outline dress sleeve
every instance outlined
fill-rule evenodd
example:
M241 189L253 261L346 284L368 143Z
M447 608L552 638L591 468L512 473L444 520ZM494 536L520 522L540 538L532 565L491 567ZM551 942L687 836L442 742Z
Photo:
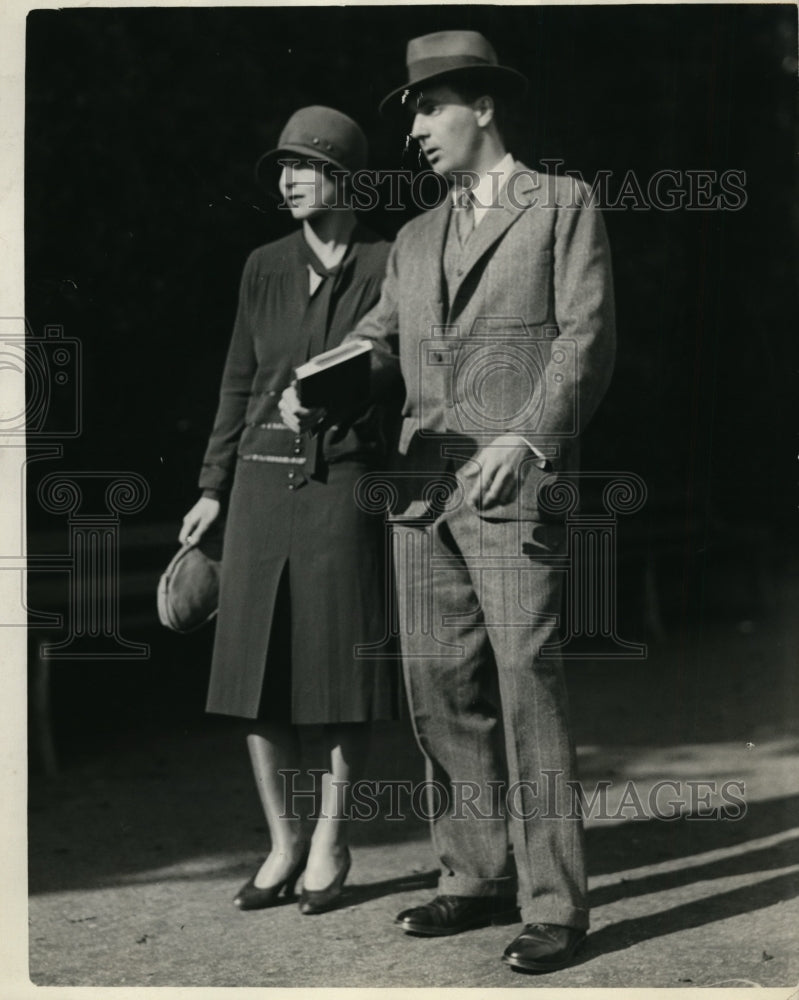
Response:
M218 497L229 489L235 463L238 442L245 424L246 411L257 366L250 321L250 306L257 277L254 255L251 255L245 266L240 286L238 306L231 340L225 362L216 417L202 464L199 485L204 494Z
M401 383L399 363L399 342L397 258L398 248L394 242L389 253L384 280L379 301L360 321L346 339L366 339L372 342L373 348L371 355L371 395L373 400L380 401L392 395Z

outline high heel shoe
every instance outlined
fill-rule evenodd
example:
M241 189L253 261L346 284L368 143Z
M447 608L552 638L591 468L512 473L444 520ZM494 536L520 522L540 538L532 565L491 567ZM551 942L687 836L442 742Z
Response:
M351 866L351 855L347 847L344 862L333 880L324 888L320 890L309 890L303 887L300 898L299 908L301 913L305 915L313 915L322 913L335 908L342 893L342 888Z
M252 910L266 908L275 905L281 901L280 892L285 889L283 899L287 900L293 896L296 884L307 863L309 848L305 847L301 856L285 878L276 884L262 888L256 886L255 882L258 871L243 885L234 898L233 902L241 910Z

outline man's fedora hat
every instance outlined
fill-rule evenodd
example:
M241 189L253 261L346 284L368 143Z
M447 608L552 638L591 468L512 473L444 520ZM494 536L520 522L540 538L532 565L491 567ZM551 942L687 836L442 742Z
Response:
M500 86L505 92L512 89L525 90L528 82L525 76L512 68L500 65L493 47L484 36L477 32L465 30L451 30L428 34L409 41L406 54L408 81L388 94L380 104L380 111L384 112L391 106L396 106L397 98L402 98L401 104L413 91L417 91L424 85L453 74L471 79L484 79L487 85Z
M356 122L344 114L332 108L321 106L310 106L298 110L291 116L280 135L277 147L262 155L255 166L256 178L263 179L263 168L274 167L281 159L290 160L299 158L326 161L340 169L350 173L365 168L368 157L368 145L366 137Z

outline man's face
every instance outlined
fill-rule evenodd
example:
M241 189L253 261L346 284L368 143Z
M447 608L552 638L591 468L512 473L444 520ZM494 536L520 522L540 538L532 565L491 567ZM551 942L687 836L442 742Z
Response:
M312 163L307 160L290 161L288 154L279 179L279 187L293 218L297 220L312 218L328 210L335 205L336 187L334 180L326 175L320 163Z
M475 170L483 140L484 131L478 123L479 115L474 106L467 103L450 86L441 85L430 87L411 96L409 109L413 119L410 133L419 143L432 169L439 174L449 177L453 172Z

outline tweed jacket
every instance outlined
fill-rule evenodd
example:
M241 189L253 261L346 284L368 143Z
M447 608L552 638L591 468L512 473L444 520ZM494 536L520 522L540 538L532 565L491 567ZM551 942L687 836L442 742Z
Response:
M406 452L415 434L446 440L454 434L468 437L479 447L506 433L520 433L547 459L554 474L577 469L579 434L595 411L610 382L615 354L615 323L610 254L601 212L591 205L585 185L573 178L539 173L516 161L511 175L465 245L449 288L442 274L442 257L451 209L451 198L403 226L390 253L380 300L352 334L373 340L372 366L376 394L392 378L398 359L406 387L400 453ZM550 472L539 469L532 458L522 466L517 498L489 515L505 519L539 519L538 486Z

